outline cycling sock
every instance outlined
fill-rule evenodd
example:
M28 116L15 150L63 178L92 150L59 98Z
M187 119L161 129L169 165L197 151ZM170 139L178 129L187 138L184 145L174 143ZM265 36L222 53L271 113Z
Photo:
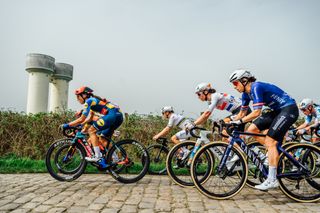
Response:
M273 166L269 166L269 170L268 179L271 181L275 181L276 179L276 172L277 168Z
M99 146L94 146L93 149L94 147L95 157L100 158L102 154L101 154Z

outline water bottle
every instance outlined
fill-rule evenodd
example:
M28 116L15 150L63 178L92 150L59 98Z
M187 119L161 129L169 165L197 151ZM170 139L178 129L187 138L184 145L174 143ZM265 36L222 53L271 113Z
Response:
M266 155L263 154L260 149L256 146L251 149L260 159L261 160L263 161L264 159L265 161Z
M202 142L203 141L197 141L194 148L193 149L190 155L188 160L187 165L190 166L192 161L195 154L198 150Z

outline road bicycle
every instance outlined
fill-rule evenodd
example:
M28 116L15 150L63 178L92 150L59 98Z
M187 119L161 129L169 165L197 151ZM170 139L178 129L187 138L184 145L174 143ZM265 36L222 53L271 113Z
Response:
M165 138L161 137L156 140L157 143L156 144L152 144L147 147L147 150L149 154L150 158L150 162L149 171L148 169L149 174L154 174L161 175L166 174L166 159L169 152L169 148L168 145L169 141Z
M192 141L188 141L182 142L174 146L169 152L166 165L167 165L167 172L170 178L177 184L184 187L193 187L194 183L191 177L190 170L191 163L196 152L204 145L209 143L210 134L214 134L215 131L222 137L228 138L229 136L223 134L221 129L217 122L213 122L213 127L211 132L203 128L195 127L190 130L191 137L197 138L197 142ZM212 149L204 154L200 160L198 160L197 165L198 168L197 173L198 178L203 182L207 180L211 174L212 171L209 166L203 166L208 164L212 165L215 163L215 159L221 159L223 155L223 150L216 149ZM251 187L261 183L262 179L258 169L251 161L248 157L249 173L247 181L247 185ZM259 142L253 141L248 143L248 147L254 150L256 154L260 157L264 156L262 159L266 158L262 153L265 153L265 149ZM184 158L179 154L183 148L189 150L189 153ZM233 156L232 153L229 158L229 165L231 163ZM231 176L236 175L237 171L233 171L235 172L228 174ZM200 134L196 134L197 131L200 131ZM216 154L216 158L212 156Z
M220 142L216 142L210 143L202 147L195 155L191 167L191 176L198 190L203 194L214 199L227 199L233 197L241 191L245 184L248 177L248 167L245 155L256 165L264 179L268 177L268 170L255 152L250 149L240 137L240 135L258 136L263 137L266 135L238 131L235 125L226 124L220 121L221 128L225 127L228 133L231 137L230 143ZM320 149L312 144L300 143L289 146L285 150L279 142L277 146L280 155L277 170L277 177L281 191L287 196L292 199L301 202L314 202L320 200L320 178L318 174L314 169L313 164L320 153ZM203 184L197 175L197 167L196 163L198 159L201 159L204 154L215 148L224 150L223 157L214 164L212 173L209 179ZM229 154L232 153L238 156L238 160L228 169L226 165ZM301 149L301 154L298 158L293 154ZM237 175L230 175L236 167L238 170ZM298 169L292 170L293 165ZM238 144L237 148L234 144Z
M87 135L81 133L81 128L75 128L73 127L62 131L66 138L55 141L48 149L45 160L47 169L51 176L60 181L72 181L80 177L84 172L87 166L87 162L84 157L90 157L94 155L94 151L92 146L87 139ZM109 137L106 147L103 147L100 143L100 149L104 159L106 160L107 166L106 168L102 168L98 163L93 162L89 163L100 171L107 172L116 180L123 183L133 183L138 181L144 177L148 170L150 162L148 153L145 147L138 141L131 139L126 139L116 142Z

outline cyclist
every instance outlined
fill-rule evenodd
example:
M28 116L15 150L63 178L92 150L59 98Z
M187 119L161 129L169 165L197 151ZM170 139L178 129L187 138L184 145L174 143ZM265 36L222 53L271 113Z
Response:
M92 124L88 129L89 139L92 144L94 149L95 155L91 157L86 157L86 160L90 162L98 162L103 169L107 167L105 160L102 156L99 146L99 136L103 146L106 146L108 138L110 138L115 130L121 125L123 121L123 117L121 112L118 106L105 99L100 97L93 94L93 90L85 86L83 86L78 89L75 92L77 99L80 104L84 104L84 109L81 116L77 119L69 123L61 125L63 129L79 125L86 126L86 124ZM93 113L94 111L95 115L99 114L99 116L95 121Z
M192 121L189 119L179 114L174 113L174 110L172 106L164 106L161 110L163 118L169 120L167 126L161 131L153 137L153 140L157 140L158 138L166 136L170 132L173 127L179 127L181 130L171 137L171 141L175 144L179 143L179 142L190 138L191 137L190 133L185 130L184 128L188 125L188 126L192 125ZM188 155L189 150L185 148L184 148L181 153L183 158Z
M276 172L279 156L277 148L277 143L282 142L285 135L291 125L295 123L299 115L298 108L294 99L292 98L280 88L272 84L260 82L256 82L256 78L248 71L244 69L239 69L232 73L229 79L231 83L233 83L235 89L242 94L242 109L240 112L232 122L238 125L253 121L253 123L248 127L247 132L258 133L262 131L266 132L267 136L265 137L255 137L257 141L266 146L268 155L269 169L268 177L262 184L255 186L258 189L263 190L278 187L278 182L276 178ZM253 101L253 110L250 114L246 115L246 111L251 100ZM267 106L272 110L263 114L262 113L262 106Z
M310 133L311 128L316 128L319 126L320 122L320 106L314 103L312 99L306 98L302 100L299 105L299 109L302 111L305 116L305 122L296 128L298 134L303 134L306 132ZM316 138L312 138L311 140L313 140L310 142L315 142L316 140Z
M199 83L195 89L195 93L202 102L206 101L209 105L207 110L198 117L194 123L194 125L200 125L205 123L211 115L214 109L230 111L231 115L225 118L224 121L227 122L234 119L236 115L240 112L241 106L241 100L231 95L224 93L217 93L215 89L208 83ZM244 129L245 125L240 126Z

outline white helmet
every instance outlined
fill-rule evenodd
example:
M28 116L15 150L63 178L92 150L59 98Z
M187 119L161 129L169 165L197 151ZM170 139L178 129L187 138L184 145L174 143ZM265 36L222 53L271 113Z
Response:
M195 93L198 93L203 91L208 90L212 88L210 83L200 83L200 85L199 83L195 89Z
M313 105L313 103L312 99L308 98L306 98L302 100L299 105L299 109L303 110L304 109L308 108L308 107Z
M164 106L161 110L162 114L166 112L174 112L173 107L171 106Z
M229 80L231 82L238 80L241 80L243 78L249 78L254 77L250 72L250 71L243 69L239 69L237 70L236 70L230 75Z

